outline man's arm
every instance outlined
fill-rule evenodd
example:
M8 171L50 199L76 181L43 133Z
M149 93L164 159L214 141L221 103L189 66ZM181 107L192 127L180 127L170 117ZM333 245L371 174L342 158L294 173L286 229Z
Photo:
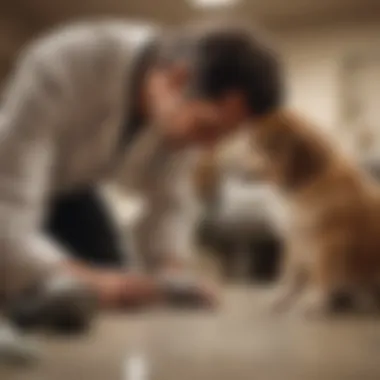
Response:
M164 266L177 267L188 270L193 266L195 257L197 253L195 238L196 227L200 221L202 214L202 210L200 202L195 193L193 176L195 165L199 157L196 152L188 152L183 154L179 154L178 157L173 157L173 167L169 166L165 174L165 178L166 184L163 184L163 191L167 192L163 197L166 201L167 207L160 207L156 223L157 223L156 230L158 245L163 256L162 262Z
M58 103L62 95L60 86L44 67L46 63L38 50L33 49L24 54L5 92L0 117L0 234L2 247L0 255L2 275L0 288L6 293L18 292L27 284L46 273L66 255L60 248L41 235L41 227L45 212L46 199L50 189L51 175L55 159L54 125L57 120Z
M218 295L214 284L209 282L205 282L203 278L199 276L197 261L197 255L198 255L195 236L196 228L201 219L202 214L200 205L195 196L189 183L182 183L172 195L173 208L169 208L162 212L161 216L157 221L156 227L154 231L160 251L159 252L162 256L161 265L159 272L167 290L169 299L175 303L204 307L213 307L218 305Z
M158 287L155 280L142 275L127 274L123 271L111 271L93 268L75 260L56 243L43 234L42 229L47 209L47 201L51 194L52 177L60 174L55 172L56 152L60 124L66 115L66 104L73 104L75 92L72 78L67 78L69 72L65 62L73 58L73 64L69 67L76 72L76 80L89 81L88 71L103 83L107 84L108 79L99 77L95 71L88 68L101 67L103 73L110 74L113 70L104 70L104 65L99 66L95 62L109 56L101 49L78 49L85 39L75 39L71 33L64 35L70 39L50 37L45 41L35 43L24 54L4 94L0 118L0 227L0 293L15 294L37 280L41 281L48 276L53 276L56 271L65 276L73 276L94 290L103 306L117 306L152 302L157 295ZM93 38L87 34L81 37ZM64 48L62 57L61 44Z
M188 194L182 194L173 199L174 206L172 210L164 211L160 221L159 229L161 232L161 238L162 250L164 254L163 264L176 267L189 268L194 264L194 258L196 254L195 237L196 227L200 220L201 215L198 202Z

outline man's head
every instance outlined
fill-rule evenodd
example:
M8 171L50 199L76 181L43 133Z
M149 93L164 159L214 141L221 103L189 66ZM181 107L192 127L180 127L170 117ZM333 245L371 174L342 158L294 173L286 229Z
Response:
M258 37L247 28L220 24L216 24L203 27L190 27L166 38L160 44L156 63L147 78L146 88L150 114L169 137L180 144L211 144L236 129L249 119L269 113L281 105L283 93L281 66L275 53L260 41Z

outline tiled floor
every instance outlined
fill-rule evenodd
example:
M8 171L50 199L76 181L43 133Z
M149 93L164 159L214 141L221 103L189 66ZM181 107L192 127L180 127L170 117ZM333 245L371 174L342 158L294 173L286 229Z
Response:
M213 314L190 312L158 312L133 316L112 315L104 316L91 336L75 340L44 337L41 343L46 358L33 368L0 370L0 380L125 380L244 380L376 380L380 379L380 326L378 321L372 319L305 322L295 318L270 316L262 310L262 302L265 291L238 288L228 290L222 311Z

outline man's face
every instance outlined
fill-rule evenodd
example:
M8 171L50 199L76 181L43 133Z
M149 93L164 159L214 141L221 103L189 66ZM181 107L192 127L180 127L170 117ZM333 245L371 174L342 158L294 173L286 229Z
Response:
M186 73L179 68L174 68L169 70L154 73L150 82L150 106L153 119L160 127L174 145L183 146L198 144L205 145L211 145L237 129L248 117L247 109L244 97L240 93L232 91L228 93L216 100L199 99L187 96L185 91L191 79Z

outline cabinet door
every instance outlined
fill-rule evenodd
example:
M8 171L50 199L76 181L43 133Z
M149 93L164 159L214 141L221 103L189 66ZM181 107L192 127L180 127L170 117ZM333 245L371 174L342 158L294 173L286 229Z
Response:
M346 107L346 123L348 123L352 132L355 137L355 144L361 153L369 154L380 151L380 54L379 56L366 59L362 59L358 61L347 70L345 77L346 83L345 87L347 92L343 95L346 100L345 109Z

